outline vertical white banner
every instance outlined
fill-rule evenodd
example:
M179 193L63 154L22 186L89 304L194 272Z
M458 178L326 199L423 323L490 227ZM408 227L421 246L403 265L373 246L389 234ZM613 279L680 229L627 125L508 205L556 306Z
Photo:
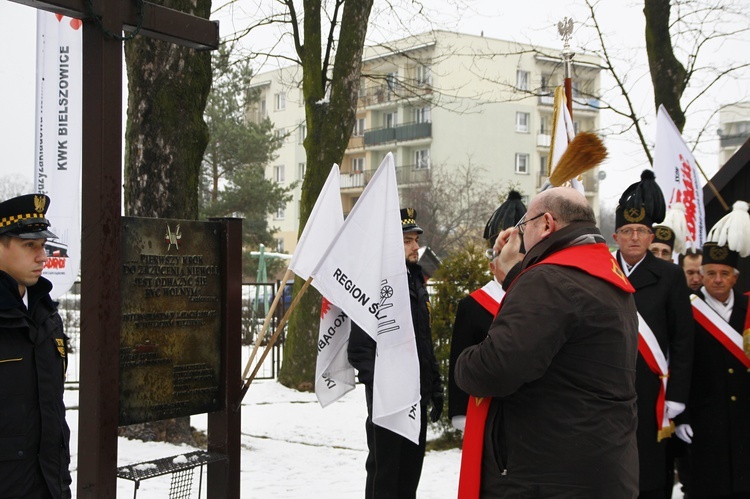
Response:
M697 163L692 153L685 143L679 131L664 107L660 106L657 115L657 123L656 140L653 165L656 181L663 193L668 207L677 201L685 206L685 215L688 231L687 247L702 249L706 237L705 214L702 190L699 181Z
M82 21L40 10L37 13L37 53L34 191L48 195L51 199L47 217L52 225L50 229L60 238L48 242L46 247L48 256L43 275L53 283L52 298L56 298L68 291L77 278L80 265L80 179L82 147Z

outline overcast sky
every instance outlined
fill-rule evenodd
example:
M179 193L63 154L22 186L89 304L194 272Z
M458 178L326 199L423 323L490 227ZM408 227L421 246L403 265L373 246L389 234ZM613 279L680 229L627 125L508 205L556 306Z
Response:
M0 120L0 147L4 153L1 174L18 173L32 179L35 63L35 9L3 0L0 5L0 93L4 98L5 119ZM567 15L579 23L587 19L588 11L583 0L535 0L531 2L497 2L493 0L468 0L469 8L456 8L451 0L432 0L427 4L442 13L441 28L472 34L562 48L555 24ZM646 65L643 37L643 20L641 1L601 2L597 14L614 50L619 50L623 58L631 58L627 72L629 83L636 87L633 96L635 108L647 118L650 125L656 122L647 72L633 68ZM623 183L636 181L646 163L644 153L629 139L609 137L605 141L610 151L610 158L603 166L609 177L600 184L604 201L614 202L623 188ZM710 119L710 112L722 104L740 99L750 94L750 70L740 81L733 81L714 89L702 99L702 109L688 117L688 125L684 133L688 142L695 137L695 130ZM224 8L212 17L221 21L222 36L244 27L248 19L260 12L257 1L241 0L233 9ZM717 120L715 116L711 122L712 128L701 140L695 156L709 176L718 169L718 138L716 134ZM714 53L714 64L720 67L727 56L750 53L750 39L735 40ZM377 29L371 29L368 35L372 41L394 39L404 34L404 27L397 22L381 23ZM591 32L577 25L571 44L574 50L580 52L588 47L596 48ZM247 44L256 50L269 45L265 40L279 39L272 33L254 36ZM603 112L601 116L602 126L606 128L619 121L612 113ZM655 131L652 126L646 126L647 140L653 142ZM422 27L415 21L404 22L416 32ZM612 79L604 77L602 86L612 86ZM214 1L215 8L225 3ZM269 3L261 3L264 9Z

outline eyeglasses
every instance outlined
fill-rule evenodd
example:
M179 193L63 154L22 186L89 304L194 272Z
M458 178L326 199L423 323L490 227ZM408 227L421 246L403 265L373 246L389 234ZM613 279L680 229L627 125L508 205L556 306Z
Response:
M615 232L622 235L625 237L630 237L634 233L639 237L643 237L648 235L653 232L647 228L625 228L623 229L619 229Z
M525 225L534 220L539 218L543 216L547 212L543 212L538 215L527 220L526 218L526 214L522 217L514 227L514 230L516 227L519 231L519 235L523 235L525 231Z

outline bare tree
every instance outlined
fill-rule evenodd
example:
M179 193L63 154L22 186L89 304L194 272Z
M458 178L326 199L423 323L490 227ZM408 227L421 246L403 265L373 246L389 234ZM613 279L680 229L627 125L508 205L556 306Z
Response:
M653 92L654 112L663 104L680 131L684 128L691 108L696 107L709 91L724 81L737 77L750 67L744 54L737 54L736 59L719 66L706 62L709 55L721 48L724 42L750 34L747 9L743 2L734 0L677 0L644 0L645 34L644 34L648 65L643 74L648 74ZM611 97L601 96L602 109L607 109L624 118L627 124L622 128L621 133L634 131L649 162L652 163L651 146L644 131L645 116L637 107L632 97L635 83L640 80L637 64L620 64L616 50L607 39L607 27L601 24L597 16L598 0L586 0L590 15L584 27L592 30L598 46L593 52L603 59L602 69L610 74L616 83ZM697 139L705 134L713 117L719 110L718 105L700 127Z

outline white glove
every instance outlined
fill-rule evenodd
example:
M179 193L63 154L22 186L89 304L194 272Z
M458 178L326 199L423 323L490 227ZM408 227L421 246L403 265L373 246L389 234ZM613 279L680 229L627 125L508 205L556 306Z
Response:
M675 433L680 439L689 444L692 443L692 439L693 433L692 427L688 424L680 424L675 429Z
M457 416L452 417L451 422L451 423L454 428L463 432L465 428L466 418L466 416L459 415Z
M683 403L672 401L667 400L665 403L666 411L666 415L668 419L673 419L683 412L687 406Z

